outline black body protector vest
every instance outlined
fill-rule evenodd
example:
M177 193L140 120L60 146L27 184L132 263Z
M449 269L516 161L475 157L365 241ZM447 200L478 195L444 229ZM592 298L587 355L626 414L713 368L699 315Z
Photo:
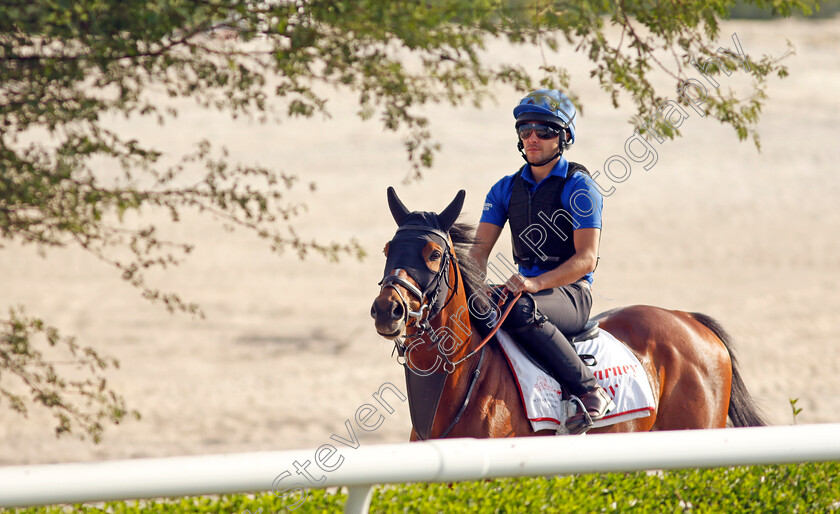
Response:
M527 267L537 266L541 271L547 271L555 268L576 253L573 236L574 227L571 215L564 207L561 202L562 191L567 179L577 171L590 175L584 166L570 161L566 177L549 176L544 179L533 195L529 193L527 185L522 176L524 165L515 177L509 204L508 214L511 230L514 260L517 264Z

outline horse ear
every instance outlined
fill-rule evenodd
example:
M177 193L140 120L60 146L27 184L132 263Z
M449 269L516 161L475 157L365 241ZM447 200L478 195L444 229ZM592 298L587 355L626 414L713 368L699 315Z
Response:
M410 212L401 201L398 197L393 187L389 186L387 190L387 197L390 210L398 226L401 225L404 220L410 213Z
M438 216L438 221L443 231L448 232L460 214L462 209L465 197L465 190L463 189L458 192L453 200Z

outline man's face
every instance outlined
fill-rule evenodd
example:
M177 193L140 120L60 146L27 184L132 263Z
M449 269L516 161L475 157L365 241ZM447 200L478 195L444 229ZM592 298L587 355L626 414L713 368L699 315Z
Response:
M524 147L524 151L527 157L529 162L540 162L556 154L559 149L559 143L562 133L549 139L543 139L538 135L548 135L544 129L550 129L550 127L538 121L528 121L519 127L519 135Z

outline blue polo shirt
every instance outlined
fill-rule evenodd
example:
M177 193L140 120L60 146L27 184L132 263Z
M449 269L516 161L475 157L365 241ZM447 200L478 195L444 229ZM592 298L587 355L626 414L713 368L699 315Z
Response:
M576 172L565 182L561 195L561 203L563 208L573 218L576 229L583 228L601 228L601 217L603 205L603 198L592 180L581 172ZM486 197L480 221L503 227L508 219L509 205L515 177L518 172L504 177L492 186ZM545 181L537 183L533 177L530 165L525 165L522 175L530 194L534 194ZM567 177L569 163L562 155L548 176ZM538 276L541 272L536 266L527 268L520 265L519 270L522 275L528 277ZM593 273L588 273L585 277L591 284L593 280Z

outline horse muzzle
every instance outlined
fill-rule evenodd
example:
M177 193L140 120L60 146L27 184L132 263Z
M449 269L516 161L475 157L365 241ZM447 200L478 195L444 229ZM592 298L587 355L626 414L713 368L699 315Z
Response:
M402 303L386 297L387 298L377 298L373 303L371 309L371 316L374 320L377 333L383 337L393 340L405 334L406 322L406 308Z

